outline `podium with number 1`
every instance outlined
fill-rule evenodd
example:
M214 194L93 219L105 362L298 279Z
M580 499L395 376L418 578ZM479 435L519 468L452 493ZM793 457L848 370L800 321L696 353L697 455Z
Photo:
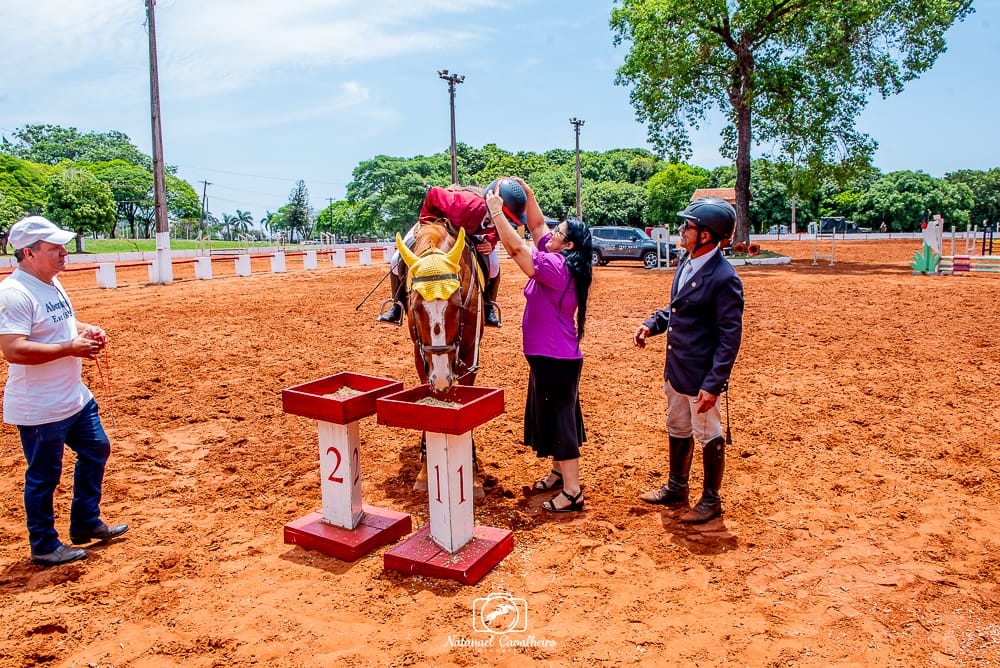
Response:
M473 454L471 430L504 412L503 390L471 386L454 386L442 396L432 395L427 384L383 397L376 400L378 424L422 430L426 433L428 496L430 523L384 554L385 568L405 573L458 580L464 584L475 584L513 549L513 536L510 530L475 525L473 506Z

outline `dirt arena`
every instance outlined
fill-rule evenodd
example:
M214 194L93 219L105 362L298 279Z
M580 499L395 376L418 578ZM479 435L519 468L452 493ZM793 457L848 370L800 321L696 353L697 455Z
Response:
M175 666L524 666L529 665L1000 666L1000 454L998 327L1000 277L914 277L907 264L920 241L837 242L837 265L812 266L812 242L768 242L767 248L792 255L792 265L740 267L746 291L745 335L728 402L733 436L723 488L725 517L698 528L677 523L682 511L641 504L636 495L664 483L668 469L661 384L665 337L639 351L630 343L634 327L665 302L671 274L622 264L596 268L585 341L582 400L589 440L581 460L587 505L584 514L549 516L524 488L549 469L520 443L527 370L520 344L523 276L505 259L501 296L505 328L486 332L478 384L505 389L506 414L475 430L490 493L476 506L477 523L513 530L515 550L474 587L383 570L384 547L351 564L282 543L282 525L320 507L316 423L282 411L280 389L345 370L417 383L406 330L375 324L375 311L389 291L385 286L358 312L354 308L385 271L385 265L304 271L291 259L288 274L272 275L262 262L252 277L198 281L180 268L172 286L147 286L144 267L119 271L119 290L99 290L90 271L62 275L81 319L103 326L110 336L110 397L93 363L85 362L85 378L99 399L113 448L105 485L104 518L133 526L123 539L91 550L87 560L47 570L30 563L22 503L24 462L15 428L0 429L0 664L156 668ZM427 523L426 497L410 491L417 468L416 432L379 426L370 417L361 422L365 503L411 513L415 529ZM498 591L525 600L526 631L497 636L473 630L473 601ZM57 529L66 537L73 456L67 451L64 483L57 492ZM701 461L696 453L691 487L701 489Z

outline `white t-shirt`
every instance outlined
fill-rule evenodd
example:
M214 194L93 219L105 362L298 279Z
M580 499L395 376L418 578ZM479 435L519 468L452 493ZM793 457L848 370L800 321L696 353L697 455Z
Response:
M8 363L8 375L3 400L3 419L5 423L23 426L34 426L63 420L79 412L94 396L81 380L82 358L69 356L46 363L32 365ZM72 340L78 335L74 310L58 279L53 278L53 284L47 284L18 268L0 283L0 334L26 334L31 341L45 343L63 343Z

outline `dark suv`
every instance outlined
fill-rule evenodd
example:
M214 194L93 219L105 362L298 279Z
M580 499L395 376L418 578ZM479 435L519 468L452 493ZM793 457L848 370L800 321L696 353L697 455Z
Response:
M650 238L644 230L631 227L600 226L589 228L592 234L593 256L593 265L604 265L613 260L641 260L646 268L656 268L661 257L665 259L669 256L671 262L675 262L680 251L666 241L659 241L660 249L658 253L657 242Z
M844 217L822 217L820 220L821 232L826 234L835 233L870 233L872 228L860 227L851 221L847 221Z

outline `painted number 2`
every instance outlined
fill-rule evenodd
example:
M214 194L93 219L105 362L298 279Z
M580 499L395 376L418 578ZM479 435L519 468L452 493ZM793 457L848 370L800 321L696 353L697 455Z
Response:
M336 476L337 471L338 471L342 461L342 456L338 449L334 447L328 447L326 454L328 455L332 453L336 456L336 462L328 480L335 483L343 483L343 476Z
M329 481L340 484L344 482L344 477L336 475L342 462L342 456L339 450L335 447L329 447L326 452L327 456L333 453L336 459L333 469L328 477ZM358 448L354 448L351 455L354 472L354 477L351 484L357 484L360 480L360 457Z

